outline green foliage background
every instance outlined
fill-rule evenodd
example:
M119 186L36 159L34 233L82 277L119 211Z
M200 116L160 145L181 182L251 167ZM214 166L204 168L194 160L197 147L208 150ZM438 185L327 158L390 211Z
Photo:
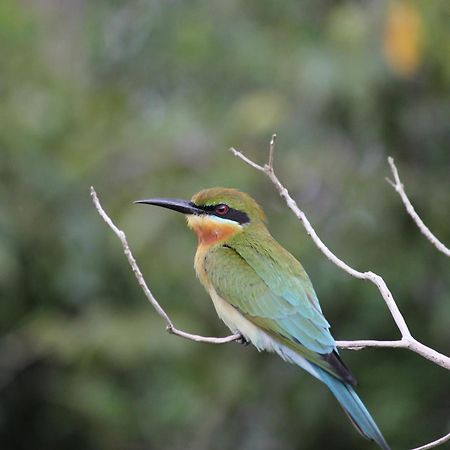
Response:
M395 157L408 191L422 217L444 242L450 242L449 111L450 97L449 12L448 1L414 2L422 22L423 41L418 69L407 78L395 72L383 57L383 33L389 2L305 0L277 1L164 0L96 1L2 0L0 9L0 447L5 450L102 449L114 450L181 449L204 450L247 449L368 449L374 447L360 438L327 390L304 373L274 356L232 344L218 347L192 343L169 335L140 291L115 238L96 213L89 199L89 186L94 184L112 218L126 231L137 258L154 293L181 329L207 335L227 334L191 269L196 243L178 214L131 204L134 199L150 196L188 197L202 188L218 185L236 187L250 193L265 207L273 235L303 262L311 277L337 339L394 339L399 335L374 286L349 278L321 255L265 178L233 158L226 148L235 145L257 161L264 162L271 132L279 133L276 169L325 242L343 259L361 270L373 270L385 277L415 337L445 353L450 353L450 262L423 238L407 216L395 192L385 182L388 154ZM394 449L410 448L447 433L450 425L450 384L449 373L411 353L394 349L342 353L360 382L359 391Z

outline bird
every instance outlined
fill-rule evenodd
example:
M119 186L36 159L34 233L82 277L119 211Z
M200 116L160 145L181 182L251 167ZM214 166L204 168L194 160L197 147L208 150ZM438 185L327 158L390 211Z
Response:
M390 449L380 430L355 390L356 380L341 358L334 339L330 332L330 325L324 316L317 296L309 277L300 262L273 238L266 225L266 216L262 209L250 195L236 189L218 187L201 190L189 200L169 198L154 198L139 200L134 203L154 205L180 212L186 216L188 226L197 236L198 244L194 262L195 271L199 280L209 294L219 317L232 332L241 336L241 343L252 343L258 350L276 353L284 360L300 367L326 385L338 401L357 430L366 438L373 441L383 450Z

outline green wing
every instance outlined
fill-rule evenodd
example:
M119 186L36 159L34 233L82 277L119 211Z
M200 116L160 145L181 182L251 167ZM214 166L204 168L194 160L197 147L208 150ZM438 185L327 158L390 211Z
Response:
M330 326L323 315L316 295L308 276L298 261L275 241L271 241L271 246L259 247L246 242L213 248L207 254L203 264L209 279L218 294L236 308L249 320L273 336L278 338L306 358L337 376L353 384L354 380L337 354L335 342L329 330Z

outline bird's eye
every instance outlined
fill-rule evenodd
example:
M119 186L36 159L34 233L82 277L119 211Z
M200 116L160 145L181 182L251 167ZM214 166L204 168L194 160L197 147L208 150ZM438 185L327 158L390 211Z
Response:
M215 207L215 212L218 214L223 216L224 215L229 211L229 207L225 204L220 204Z

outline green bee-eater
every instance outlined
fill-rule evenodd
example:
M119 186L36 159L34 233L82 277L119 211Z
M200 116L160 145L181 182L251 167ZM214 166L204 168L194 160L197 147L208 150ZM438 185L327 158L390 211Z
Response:
M354 390L356 381L340 357L334 339L329 330L330 326L323 314L316 294L309 278L299 261L280 245L271 235L265 225L265 216L261 208L250 196L235 189L214 188L204 190L194 195L190 201L176 199L158 198L143 200L137 202L164 207L186 214L188 225L197 235L198 246L195 258L195 269L198 277L210 295L218 315L233 333L240 333L244 340L250 342L258 349L277 353L284 360L299 366L326 384L358 430L367 438L374 441L384 450L389 450L389 447L368 411Z

